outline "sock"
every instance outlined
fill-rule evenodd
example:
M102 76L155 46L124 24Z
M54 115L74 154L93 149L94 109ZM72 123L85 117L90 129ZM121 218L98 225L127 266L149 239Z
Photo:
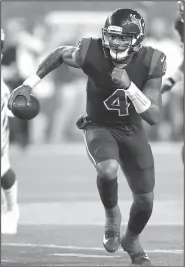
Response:
M150 218L150 217L152 213L153 207L152 205L150 209L141 210L135 202L131 205L130 216L128 224L128 228L133 234L138 235L140 234L145 227L147 223Z
M9 210L13 210L17 205L17 181L16 181L14 172L10 169L2 178L1 181L1 185L4 190L4 193L7 205L7 209Z
M97 176L97 185L99 193L102 203L106 209L111 209L115 207L117 203L118 199L118 188L117 177L113 179L109 180L104 178L99 178L101 177Z

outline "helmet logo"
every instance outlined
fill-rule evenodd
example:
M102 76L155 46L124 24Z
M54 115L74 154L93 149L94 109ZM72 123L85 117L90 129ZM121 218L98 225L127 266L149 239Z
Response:
M143 28L141 27L145 25L142 25L141 20L136 18L136 15L131 15L130 19L132 20L130 21L137 25L141 33L143 33Z

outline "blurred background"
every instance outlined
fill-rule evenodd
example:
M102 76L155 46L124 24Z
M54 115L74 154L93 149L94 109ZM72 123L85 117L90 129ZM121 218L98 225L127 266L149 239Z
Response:
M174 28L174 24L177 14L177 2L132 1L128 2L124 1L88 1L60 2L50 1L46 2L18 1L3 1L1 4L1 24L5 32L5 52L1 67L3 76L5 81L11 90L20 85L38 65L46 54L58 46L63 45L77 45L81 38L89 36L94 37L101 37L101 30L108 14L116 8L132 8L137 10L145 19L147 31L147 38L145 43L161 50L167 55L167 71L164 79L170 76L181 65L183 58L179 37ZM41 113L32 121L28 122L24 122L14 118L10 120L11 138L11 142L25 148L30 144L57 144L69 142L83 142L83 137L81 131L76 128L76 120L85 110L85 97L86 77L81 70L74 69L63 65L47 76L38 86L34 88L33 93L39 98L41 105ZM170 92L163 95L163 112L161 122L156 126L150 127L144 123L145 128L148 136L151 141L163 141L167 142L172 141L178 142L183 140L183 86L179 86Z

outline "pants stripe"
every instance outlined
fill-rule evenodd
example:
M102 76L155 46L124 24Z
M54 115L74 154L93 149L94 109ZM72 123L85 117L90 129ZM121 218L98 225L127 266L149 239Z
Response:
M87 131L84 130L83 136L84 134L84 140L87 152L89 157L95 166L96 166L96 162L89 150L88 148L87 141L87 136L86 138Z

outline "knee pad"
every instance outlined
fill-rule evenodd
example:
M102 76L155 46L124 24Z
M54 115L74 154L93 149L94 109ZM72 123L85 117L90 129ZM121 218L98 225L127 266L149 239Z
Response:
M112 160L108 160L101 162L99 162L96 167L97 173L100 179L104 179L111 180L116 178L117 177L118 163L116 160L110 159Z
M133 194L134 201L137 206L141 209L144 210L151 209L153 208L154 194L152 190L151 192L143 194Z
M10 168L1 178L1 187L5 190L6 190L12 187L16 180L15 174L13 170Z

